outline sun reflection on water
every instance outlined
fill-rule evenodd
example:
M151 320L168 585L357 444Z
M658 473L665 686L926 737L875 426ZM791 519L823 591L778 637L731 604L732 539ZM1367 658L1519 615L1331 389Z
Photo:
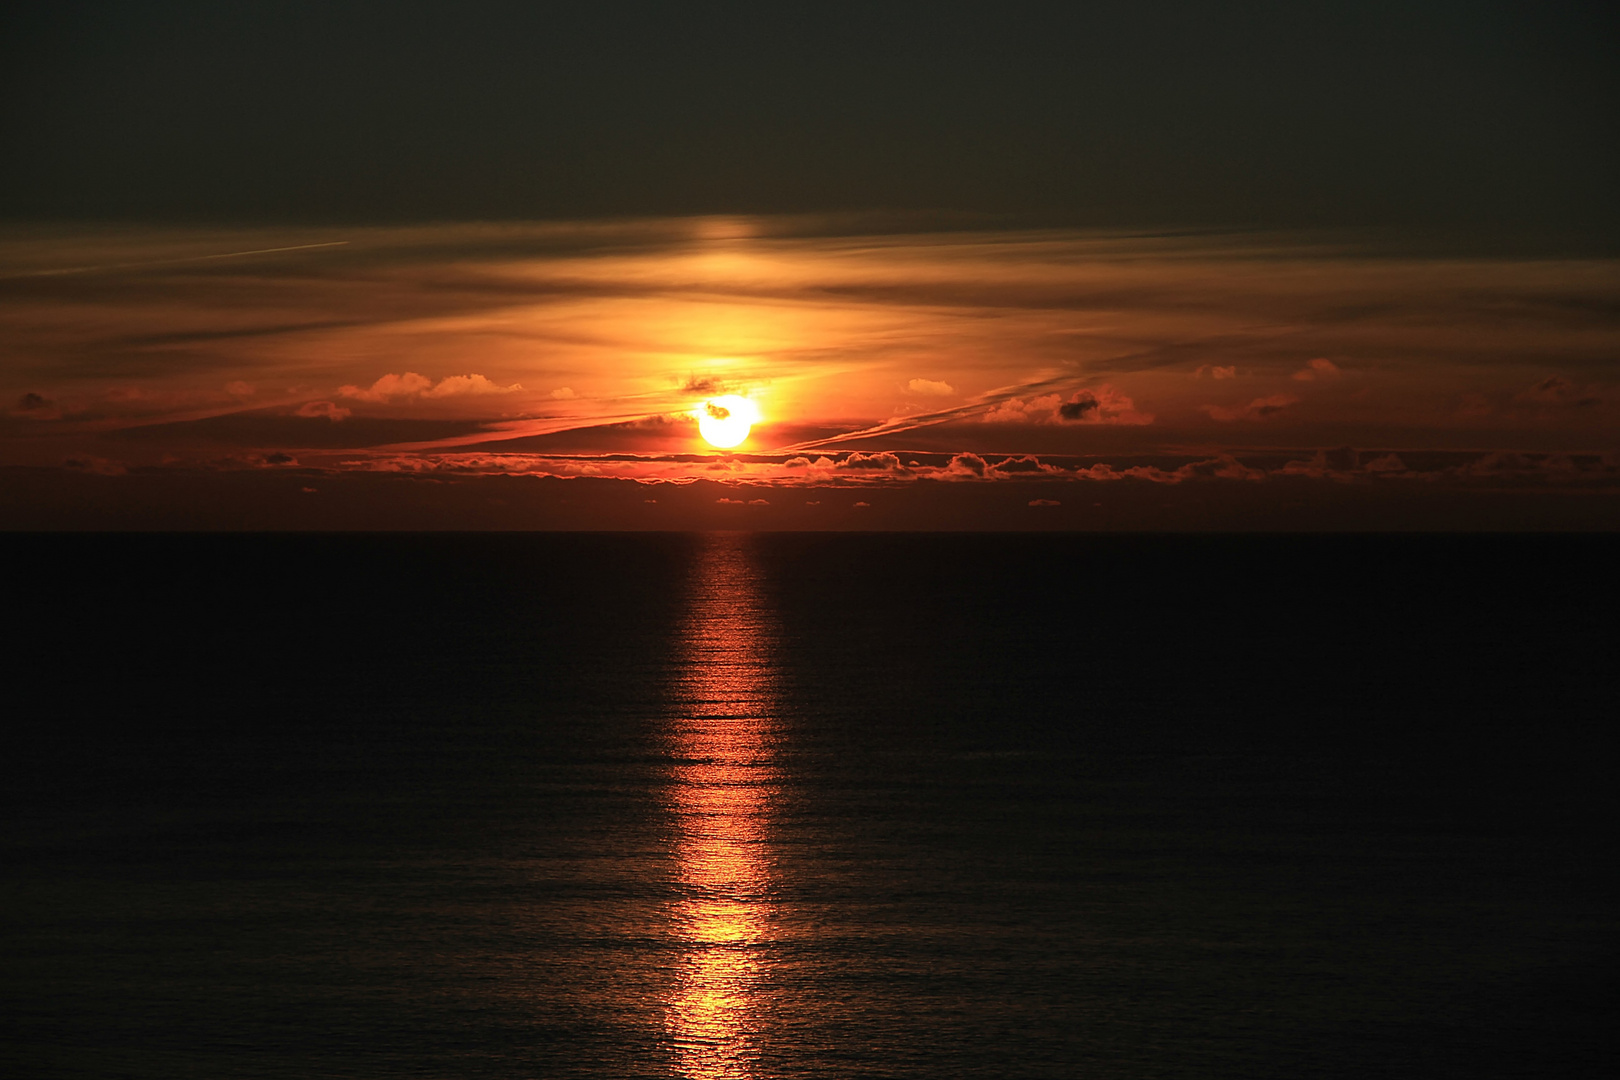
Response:
M676 827L678 902L673 929L680 951L675 985L668 1003L667 1021L681 1075L705 1080L752 1077L760 1027L756 990L764 971L764 952L770 936L771 881L767 853L770 803L774 792L772 700L773 679L768 621L745 537L718 533L704 539L681 643L682 666L678 682L679 711L673 738L674 773L670 799Z

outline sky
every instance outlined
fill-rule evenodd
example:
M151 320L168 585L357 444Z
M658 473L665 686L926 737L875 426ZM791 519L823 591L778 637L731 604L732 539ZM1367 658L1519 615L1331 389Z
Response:
M1596 5L772 5L204 5L148 4L15 5L3 18L0 88L0 502L14 528L1613 528L1620 520L1620 283L1614 14ZM698 411L722 394L745 396L761 416L743 444L723 452L698 435Z

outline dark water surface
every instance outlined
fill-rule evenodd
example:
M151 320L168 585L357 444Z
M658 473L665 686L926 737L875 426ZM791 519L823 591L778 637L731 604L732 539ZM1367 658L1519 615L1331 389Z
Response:
M0 1074L47 1077L1006 1077L1597 1076L1615 1068L1612 1023L1619 944L1614 839L1615 610L1620 544L1607 537L1067 537L1062 536L712 535L0 536L10 572L0 985Z

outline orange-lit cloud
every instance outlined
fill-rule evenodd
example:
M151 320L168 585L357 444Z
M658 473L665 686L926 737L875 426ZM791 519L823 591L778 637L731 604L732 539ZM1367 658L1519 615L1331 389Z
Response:
M439 398L469 394L508 394L522 391L522 385L499 386L480 374L448 376L435 383L431 379L414 372L399 374L384 374L365 389L350 384L339 388L338 393L347 398L375 402L387 401L404 397ZM563 397L573 396L571 391ZM553 397L559 397L555 391Z
M1311 360L1302 368L1291 376L1291 380L1305 382L1334 379L1340 375L1340 368L1327 358L1316 358Z
M1272 417L1299 403L1299 398L1289 394L1275 394L1266 397L1254 399L1245 405L1230 407L1211 405L1202 406L1213 419L1224 422L1242 420L1255 421Z

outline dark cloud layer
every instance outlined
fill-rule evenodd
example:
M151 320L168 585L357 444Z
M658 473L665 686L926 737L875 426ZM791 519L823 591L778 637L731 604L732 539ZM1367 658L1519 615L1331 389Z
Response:
M1443 225L1616 240L1615 14L1601 4L1329 3L857 4L433 4L416 0L206 4L176 0L91 6L13 0L0 39L0 133L9 151L0 197L11 216L215 220L429 220L926 208L998 213L1069 224Z

